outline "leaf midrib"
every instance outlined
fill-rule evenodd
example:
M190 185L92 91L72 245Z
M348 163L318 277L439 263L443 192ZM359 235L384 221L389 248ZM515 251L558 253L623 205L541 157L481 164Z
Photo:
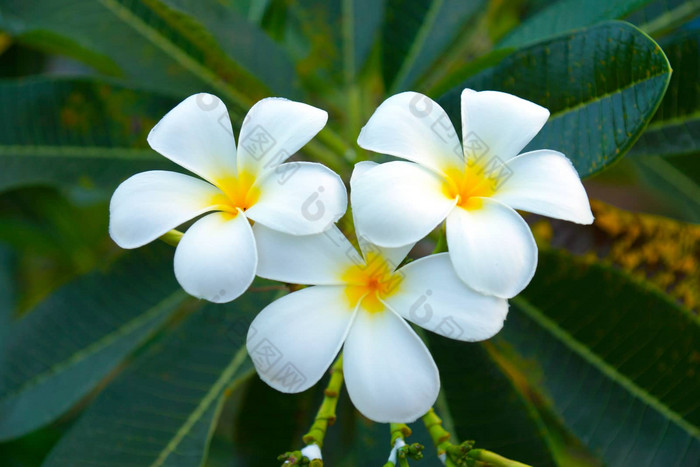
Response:
M688 422L680 415L654 396L639 386L626 376L618 371L563 329L523 297L519 296L512 299L513 303L517 305L529 317L548 332L557 340L606 376L677 425L693 437L700 437L700 429Z
M58 157L100 159L137 160L158 160L162 158L153 151L148 149L104 147L96 146L34 145L0 145L0 157L5 156L40 157Z
M611 97L617 94L621 94L634 87L644 82L659 78L665 75L670 76L670 69L667 69L666 71L643 78L629 83L623 87L618 88L613 91L602 94L581 102L571 107L565 107L550 114L549 121L565 116L570 113L587 106L593 103L598 102Z
M244 344L237 352L216 381L207 392L195 409L177 431L150 467L157 467L162 466L167 459L176 449L195 424L201 419L203 415L218 398L242 364L247 356L247 351ZM243 380L248 375L255 371L251 368L248 372L237 379L237 381L234 385Z
M209 69L199 63L170 40L149 25L127 8L115 0L98 0L101 4L134 30L160 49L193 74L242 108L249 108L253 104L247 97L230 86Z
M395 94L398 86L405 78L411 69L424 46L431 30L437 18L439 11L443 4L443 0L433 0L423 22L420 27L404 60L392 83L390 94Z
M3 395L0 399L0 403L4 403L20 394L31 387L35 387L40 385L55 375L81 362L112 344L122 337L136 330L146 322L160 314L170 307L175 305L186 298L186 293L181 290L177 290L143 313L113 331L54 365L51 365L49 369L34 376L14 390Z

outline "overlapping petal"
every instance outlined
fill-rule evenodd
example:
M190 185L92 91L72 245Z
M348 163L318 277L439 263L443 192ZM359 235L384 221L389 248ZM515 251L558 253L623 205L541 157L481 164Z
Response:
M396 161L379 165L368 170L353 182L351 197L357 230L368 240L378 246L394 248L417 242L442 222L457 202L449 198L444 191L444 182L440 176L415 163Z
M477 159L483 161L496 157L505 162L518 155L523 148L528 144L541 129L549 117L549 110L534 103L510 94L496 91L485 91L477 92L466 88L461 95L462 137L465 157L470 160Z
M196 222L189 228L180 241L175 251L174 266L176 278L185 291L194 296L218 303L228 302L240 296L250 285L255 277L257 260L256 244L250 224L242 213L233 216L227 213L218 212L207 215Z
M348 303L344 300L344 288L340 286L314 286L292 293L273 302L261 311L250 326L247 338L247 348L259 376L270 386L282 392L293 393L304 391L316 383L325 373L338 353L352 323L354 311L343 305Z
M113 240L122 248L135 248L145 245L185 222L215 208L217 198L221 196L221 192L209 183L187 175L166 171L149 171L134 175L122 183L113 194L110 204L110 218L109 233Z
M458 276L470 287L480 292L504 298L511 298L524 289L533 277L537 263L537 246L527 223L512 209L496 201L486 198L480 198L482 205L479 209L466 210L459 208L453 210L447 218L446 235L451 261Z
M273 169L295 153L308 142L325 126L328 116L325 111L306 104L281 98L267 98L259 101L251 108L243 122L239 136L238 155L238 169L253 174L258 174L267 169Z
M510 176L492 197L514 208L582 224L590 224L594 221L587 195L578 174L569 159L559 152L551 150L538 150L522 154L509 161Z
M438 395L440 384L438 370L428 350L420 339L404 320L389 310L379 313L359 312L347 337L343 352L343 369L349 395L354 405L363 415L377 422L412 422L427 412L434 403Z
M312 285L338 285L343 284L342 273L353 265L360 264L363 260L352 245L338 228L334 225L324 232L319 234L300 236L289 235L269 228L256 223L253 227L258 249L258 275L265 278L290 283Z
M236 151L235 140L229 116L225 105L217 96L201 93L188 97L164 116L148 135L148 142L153 149L174 162L207 180L215 184L222 179L234 177L236 173Z
M255 184L261 193L258 201L245 214L253 220L273 229L296 235L306 235L323 232L342 216L347 208L347 194L344 184L337 174L321 164L306 162L289 162L272 169L267 170Z
M443 173L451 168L463 166L462 149L455 129L446 113L436 102L424 95L413 92L405 92L393 96L384 101L376 110L361 132L357 141L359 146L368 150L403 158L418 163L438 172Z
M368 258L368 254L374 253L378 253L388 262L392 269L396 269L403 260L404 260L415 244L415 242L394 248L382 247L375 245L366 239L362 232L358 227L355 211L353 209L353 219L356 230L357 239L364 258ZM361 178L369 170L380 165L372 161L361 161L356 164L353 170L350 183L352 192L353 191L357 180Z
M487 339L499 332L502 327L508 311L507 300L479 293L469 287L456 275L447 253L441 253L419 259L408 264L400 269L401 281L395 293L384 299L391 308L404 318L426 329L449 338L465 341L479 341Z

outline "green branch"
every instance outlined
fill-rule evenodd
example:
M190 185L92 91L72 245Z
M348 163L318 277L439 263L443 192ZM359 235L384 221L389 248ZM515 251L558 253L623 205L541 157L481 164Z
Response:
M418 460L422 459L424 446L418 443L414 443L410 445L405 443L405 437L411 436L412 430L406 424L400 423L391 423L390 428L392 449L389 460L385 463L383 467L395 467L395 461L401 467L409 467L408 458Z
M336 408L340 391L343 383L342 358L342 353L330 369L331 376L328 384L324 392L324 398L309 432L302 437L303 443L310 444L314 443L322 447L327 427L333 424L336 419Z
M446 431L442 425L442 421L432 408L422 417L425 426L428 431L435 446L439 457L444 458L444 463L448 467L530 467L525 464L511 460L490 451L482 449L473 449L474 441L469 440L457 445L450 443L450 434Z

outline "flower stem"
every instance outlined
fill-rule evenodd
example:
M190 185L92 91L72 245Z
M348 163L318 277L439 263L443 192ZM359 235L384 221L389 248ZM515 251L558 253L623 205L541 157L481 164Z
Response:
M177 230L173 229L168 232L160 237L158 238L164 242L172 246L177 246L183 235L183 233Z
M405 424L401 423L390 423L391 443L392 447L398 438L404 439L412 434L412 430Z
M330 369L331 376L328 384L324 392L324 398L309 432L302 437L304 443L309 444L314 443L322 447L327 427L333 424L336 419L336 408L340 391L343 383L342 358L342 353Z
M474 441L466 441L458 445L456 445L450 442L450 434L442 427L442 421L432 408L422 417L425 426L428 431L435 446L439 457L444 457L444 462L447 467L472 466L477 465L485 467L530 467L525 464L511 460L490 451L483 449L473 449Z
M483 449L471 449L467 455L471 459L482 462L488 466L499 467L529 467L528 465L512 460L508 459L490 451Z

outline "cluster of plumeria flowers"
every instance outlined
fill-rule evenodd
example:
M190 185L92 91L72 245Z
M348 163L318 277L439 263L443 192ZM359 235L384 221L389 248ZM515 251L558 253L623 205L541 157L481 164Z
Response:
M520 153L546 122L550 112L540 106L504 92L464 90L461 96L462 141L439 104L416 92L393 95L379 106L358 137L359 147L403 159L380 164L364 161L356 164L349 185L359 252L335 225L347 209L347 191L340 177L322 164L286 161L324 128L328 113L308 105L279 98L263 99L252 107L242 123L237 146L224 102L209 94L192 95L168 113L151 131L147 140L154 150L202 178L166 171L150 171L131 176L116 189L110 205L110 235L123 248L137 248L196 218L178 243L174 257L174 272L183 289L193 296L215 302L230 302L245 292L255 277L308 286L272 302L259 313L249 328L247 346L260 378L282 392L302 392L319 381L342 349L344 376L351 401L362 414L376 422L409 423L426 413L435 402L440 388L439 372L425 344L408 323L460 341L482 341L495 335L502 327L508 311L508 300L526 287L536 270L537 248L530 229L516 209L584 224L593 222L588 199L575 168L563 154L548 149ZM409 250L444 221L448 251L405 262Z

